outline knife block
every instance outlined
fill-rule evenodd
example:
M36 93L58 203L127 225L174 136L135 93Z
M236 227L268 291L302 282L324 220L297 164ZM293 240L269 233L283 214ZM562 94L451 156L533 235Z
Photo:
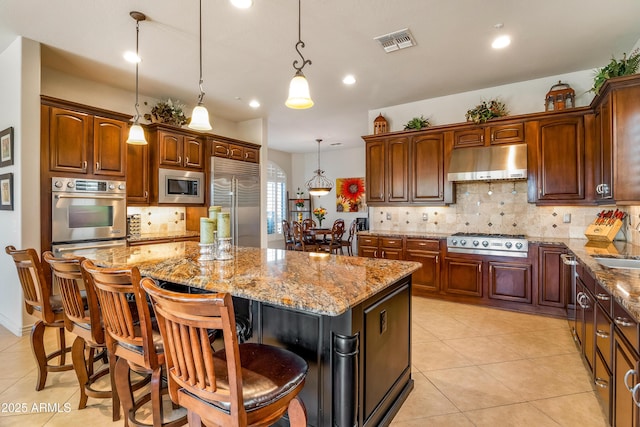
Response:
M623 223L620 219L616 219L615 221L610 224L595 224L595 221L588 226L584 234L590 240L608 242L612 242L620 229Z

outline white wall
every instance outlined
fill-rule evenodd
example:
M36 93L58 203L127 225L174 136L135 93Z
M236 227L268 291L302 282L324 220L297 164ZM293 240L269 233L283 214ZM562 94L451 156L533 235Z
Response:
M14 130L14 165L0 169L0 174L14 173L14 211L0 211L0 246L3 253L6 246L12 245L18 248L32 247L40 251L40 208L39 197L40 107L40 47L38 43L22 38L17 38L7 49L0 54L0 68L1 72L0 85L0 130L12 126ZM0 323L14 334L20 335L36 320L24 312L21 288L12 259L4 253L0 258L0 283L2 283L2 298L0 298Z
M466 111L473 108L484 100L498 98L505 103L511 115L525 114L544 111L545 96L549 89L560 80L564 83L568 83L574 90L576 95L576 106L588 106L595 95L589 91L593 83L594 70L585 70L575 72L478 90L418 101L410 103L370 110L368 114L369 118L369 131L373 134L373 121L380 113L388 120L390 131L399 131L404 129L404 124L414 117L422 115L426 118L430 118L432 125L443 125L464 122Z

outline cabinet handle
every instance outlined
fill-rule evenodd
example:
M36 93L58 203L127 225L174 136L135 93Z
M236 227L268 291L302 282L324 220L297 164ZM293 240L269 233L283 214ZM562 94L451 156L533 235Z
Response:
M435 261L436 264L439 263L439 256L437 255L436 254Z
M381 253L381 258L386 258L386 254L384 250L382 250Z
M144 193L144 198L147 198L148 196L148 191L145 190Z
M620 326L625 327L629 327L634 326L634 323L633 323L627 319L622 317L615 317L614 320L615 323Z
M248 152L245 152L244 154L244 158L247 159L248 157Z
M82 170L86 170L87 169L87 165L88 165L87 161L83 161L82 166Z
M443 198L443 193L442 190L439 194L439 198Z
M493 266L491 265L489 265L489 273L492 274L493 268Z
M637 407L640 407L640 403L637 398L637 392L639 388L640 390L640 383L639 383L635 385L631 391L633 401Z
M601 301L608 301L610 300L610 296L608 294L602 293L598 293L597 295L596 293L596 298Z
M629 387L628 380L629 376L636 375L637 373L634 369L630 369L625 373L624 380L624 384L627 389L631 392L633 391L634 387L630 386Z
M596 329L596 335L601 338L606 339L608 339L610 335L609 334L608 332L598 329Z
M491 133L491 142L495 141L495 134L493 133Z
M480 138L481 142L484 142L484 135L480 135Z
M98 162L96 162L96 170L100 170L100 163Z
M604 194L603 193L603 192L602 188L603 184L598 184L596 187L596 193L600 195Z
M188 164L189 162L189 157L186 157L185 159L185 163Z
M379 199L383 199L383 193L380 193L379 195Z
M482 267L481 269L482 265L480 265L482 264L478 265L478 270L480 274L482 271Z
M229 148L226 148L226 156L228 157L230 156L230 152Z
M377 248L374 252L374 258L377 258L377 252L378 254Z
M539 193L539 197L543 196L542 195L542 190L543 189L539 188L538 193Z
M179 156L177 162L180 163L182 162L182 158L183 157Z
M608 381L605 380L601 378L596 377L594 381L594 384L599 387L604 388L608 388Z

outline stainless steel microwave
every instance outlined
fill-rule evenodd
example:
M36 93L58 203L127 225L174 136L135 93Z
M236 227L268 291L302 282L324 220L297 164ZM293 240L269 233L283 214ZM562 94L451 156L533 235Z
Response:
M204 173L200 172L183 170L165 169L159 168L158 195L158 203L185 204L204 204L204 194L205 190Z

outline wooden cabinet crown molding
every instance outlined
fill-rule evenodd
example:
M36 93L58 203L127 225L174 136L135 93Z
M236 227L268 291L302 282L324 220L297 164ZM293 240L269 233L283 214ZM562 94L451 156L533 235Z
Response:
M103 117L126 122L132 120L133 116L126 114L109 110L82 104L71 101L56 98L44 95L41 95L41 105L52 107L62 108L75 111L81 113L85 113L91 115Z

